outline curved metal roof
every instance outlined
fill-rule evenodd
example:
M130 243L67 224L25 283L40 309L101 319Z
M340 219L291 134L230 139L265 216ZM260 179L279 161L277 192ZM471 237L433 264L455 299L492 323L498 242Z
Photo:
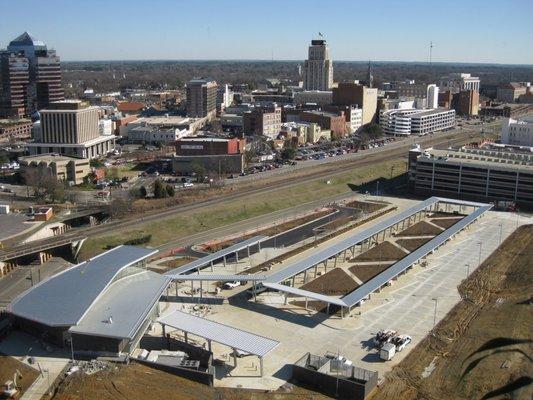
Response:
M15 315L50 326L74 326L80 321L95 302L103 293L121 270L156 253L157 250L141 248L132 246L118 246L93 258L72 267L39 283L17 297L12 302L8 307L8 311Z

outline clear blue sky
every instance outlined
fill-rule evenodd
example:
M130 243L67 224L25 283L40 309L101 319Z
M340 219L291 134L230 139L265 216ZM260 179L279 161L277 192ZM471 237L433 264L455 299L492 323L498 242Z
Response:
M309 41L320 31L328 41L334 60L428 61L428 42L434 41L434 61L533 64L533 29L531 23L533 0L193 0L0 0L0 48L5 47L10 40L26 30L47 43L65 60L160 59L264 59L295 60L305 59Z

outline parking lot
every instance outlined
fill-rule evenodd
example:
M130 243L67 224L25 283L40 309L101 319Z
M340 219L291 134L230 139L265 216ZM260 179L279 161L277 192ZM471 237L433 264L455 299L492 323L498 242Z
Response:
M287 377L285 364L292 363L309 351L314 354L323 355L327 352L338 353L352 361L354 365L379 372L381 376L402 359L431 329L434 323L443 317L460 298L455 287L477 267L480 258L482 262L500 243L500 224L502 241L517 227L516 215L505 213L490 212L486 216L430 256L426 267L416 267L392 286L375 295L360 308L354 310L349 317L342 319L337 316L328 317L323 314L284 304L282 295L268 292L261 295L258 304L237 296L229 300L230 304L210 304L207 318L281 341L279 346L265 360L265 377L257 378L257 359L245 358L240 361L238 367L230 371L222 370L217 372L217 385L235 387L239 385L263 389L273 389L279 387ZM387 363L379 360L376 349L371 347L371 338L381 329L395 329L398 333L411 335L414 341ZM189 309L192 305L187 302L163 304L163 315L175 309ZM214 344L215 357L229 362L229 349ZM532 220L523 217L517 222L521 224Z

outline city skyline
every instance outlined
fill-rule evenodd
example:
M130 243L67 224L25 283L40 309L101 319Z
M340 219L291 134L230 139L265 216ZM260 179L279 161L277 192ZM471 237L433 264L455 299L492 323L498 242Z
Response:
M306 59L308 42L322 32L330 48L331 58L335 61L356 61L429 62L429 43L433 42L433 62L509 64L533 64L533 56L525 50L533 40L533 33L528 27L527 17L533 10L533 3L522 0L513 0L506 3L505 14L513 16L513 23L502 28L502 8L495 3L476 0L468 2L451 1L427 7L427 2L412 0L400 3L386 1L377 8L369 1L354 2L342 1L329 1L328 17L324 18L324 5L314 1L306 2L296 1L288 4L275 0L266 6L259 3L239 1L229 2L224 9L213 7L214 1L202 0L189 4L160 0L152 2L152 10L118 1L111 3L98 0L85 3L76 3L59 0L44 4L27 0L18 1L6 0L3 5L10 8L10 18L0 25L0 48L5 48L10 41L26 30L57 51L64 61L161 60L261 60L298 61ZM414 23L406 24L404 19L410 19ZM184 17L194 14L195 18Z

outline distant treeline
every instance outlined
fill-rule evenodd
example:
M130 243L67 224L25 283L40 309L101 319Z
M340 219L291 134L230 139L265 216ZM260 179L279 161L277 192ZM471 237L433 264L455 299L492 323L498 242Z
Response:
M303 65L303 61L133 61L89 61L85 62L62 62L63 80L67 90L78 93L89 87L101 92L129 88L170 89L183 88L184 84L193 77L211 77L220 83L247 83L253 90L264 78L273 78L298 80L298 65ZM475 64L434 63L430 67L429 63L380 62L372 62L372 71L375 84L379 85L383 82L407 79L412 79L422 82L436 82L442 76L452 72L466 72L480 77L483 85L498 84L511 81L533 81L533 66L527 65ZM355 80L366 80L368 62L350 62L336 61L334 65L334 81Z

